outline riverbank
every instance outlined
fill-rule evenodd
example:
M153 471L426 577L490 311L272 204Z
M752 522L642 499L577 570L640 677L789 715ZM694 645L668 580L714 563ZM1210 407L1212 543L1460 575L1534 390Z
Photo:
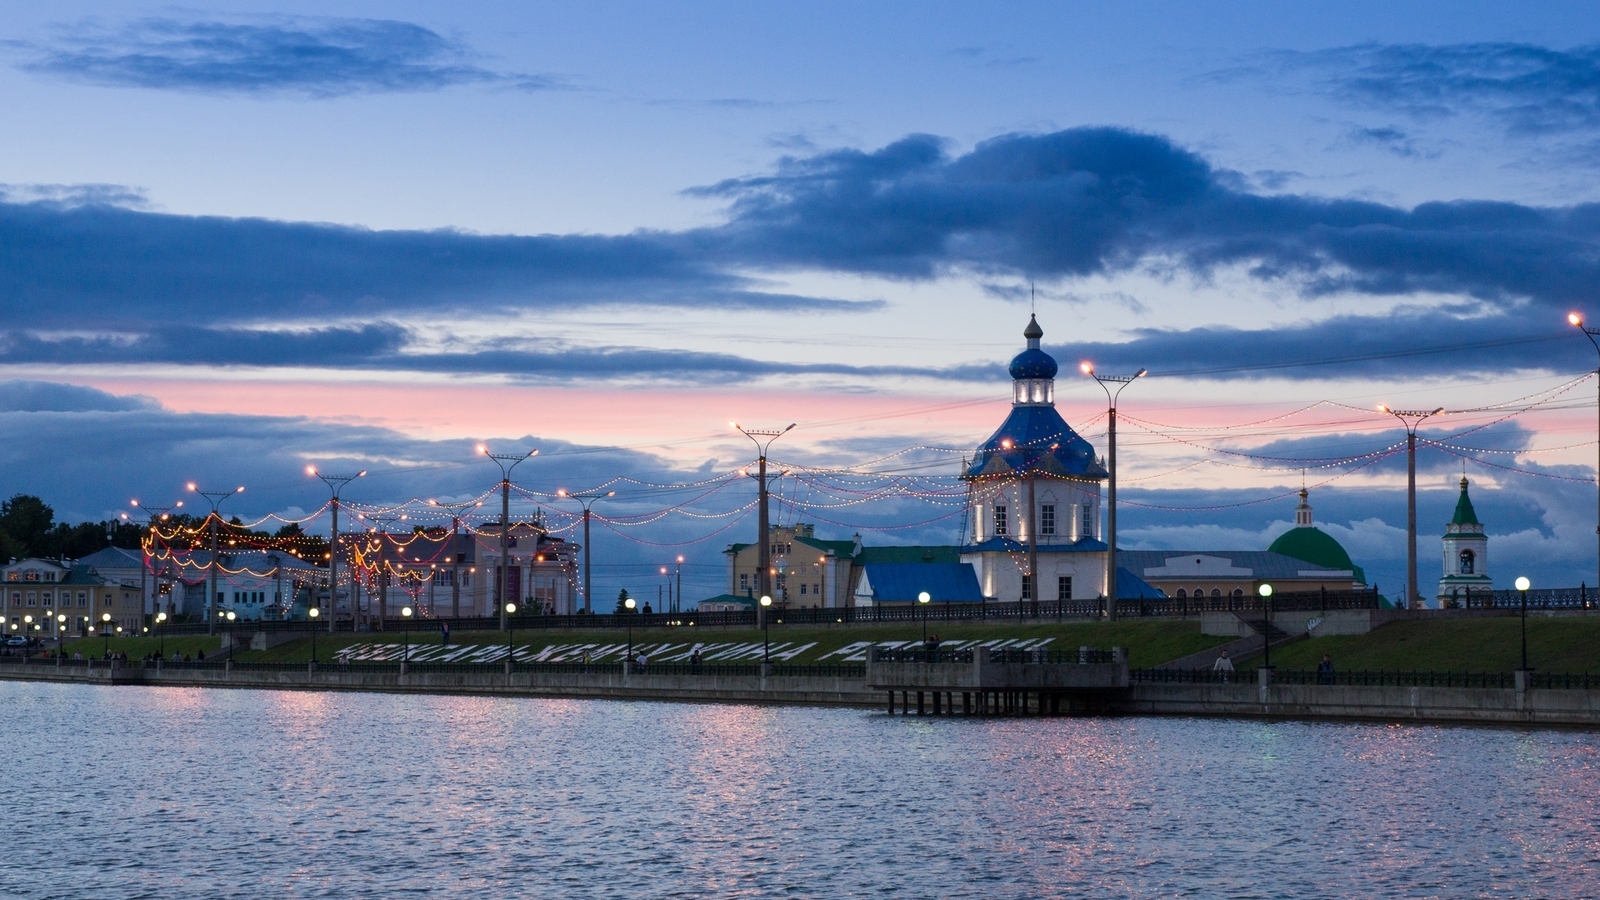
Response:
M788 674L781 666L764 676L759 665L737 674L677 670L642 674L624 672L619 664L588 672L480 671L410 671L306 666L232 667L61 665L34 663L0 665L0 680L48 681L122 687L131 685L269 690L397 693L848 707L885 710L890 702L884 691L871 689L862 673ZM1097 692L1093 709L1104 715L1337 720L1422 724L1476 724L1600 728L1600 689L1543 689L1277 684L1262 688L1243 672L1245 684L1136 684L1110 692ZM940 707L945 717L977 705L951 702ZM1041 706L1025 702L1012 714L1037 715ZM1067 704L1056 707L1064 712L1078 707ZM932 715L931 699L922 709Z

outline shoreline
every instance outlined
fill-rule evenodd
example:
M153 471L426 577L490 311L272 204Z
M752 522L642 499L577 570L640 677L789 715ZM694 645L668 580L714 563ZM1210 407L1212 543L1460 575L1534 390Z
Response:
M620 671L587 673L391 672L321 670L261 671L219 668L158 670L135 667L31 664L0 666L0 680L100 685L355 692L808 706L886 710L888 691L869 687L862 678L842 676L625 674ZM1437 724L1600 729L1600 690L1432 687L1137 683L1111 692L1097 692L1096 714L1112 716L1179 716L1273 720L1353 721L1392 724ZM942 713L925 713L927 717L963 718L951 700ZM1038 704L1007 717L1039 717Z

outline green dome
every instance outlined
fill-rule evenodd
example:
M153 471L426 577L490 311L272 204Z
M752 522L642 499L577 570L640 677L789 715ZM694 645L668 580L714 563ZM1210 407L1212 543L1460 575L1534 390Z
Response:
M1279 537L1268 547L1269 552L1277 553L1318 566L1331 569L1352 570L1358 582L1366 583L1364 572L1360 567L1355 565L1343 547L1331 536L1314 527L1294 527Z

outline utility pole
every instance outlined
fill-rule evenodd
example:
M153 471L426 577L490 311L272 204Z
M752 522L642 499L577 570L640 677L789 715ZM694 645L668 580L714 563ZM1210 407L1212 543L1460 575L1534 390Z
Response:
M1107 553L1106 588L1107 601L1106 618L1114 621L1117 617L1116 561L1117 529L1116 509L1117 483L1116 439L1117 401L1122 390L1131 382L1146 375L1148 370L1143 368L1132 375L1121 376L1101 375L1096 373L1092 364L1085 361L1081 366L1083 372L1096 380L1106 393L1108 400L1108 477ZM1114 383L1119 385L1114 394L1107 383Z
M681 584L681 567L684 561L684 555L678 555L676 562L676 585L677 591L674 612L680 612L683 598Z
M151 600L152 606L150 611L153 616L160 612L160 580L151 563L151 553L141 540L141 593L145 591L147 569L153 584ZM154 543L158 522L168 521L173 510L183 506L183 501L178 501L171 507L150 507L142 505L137 499L133 499L130 504L146 513L150 537L150 544ZM123 513L123 519L129 518Z
M758 547L758 596L771 596L770 567L771 567L767 476L767 452L773 442L796 426L796 422L780 430L745 429L735 422L730 422L731 426L751 439L758 449L758 526L759 530ZM761 624L765 625L766 607L757 606Z
M459 532L461 521L460 512L466 509L482 507L482 501L469 501L457 504L442 504L431 498L429 504L436 507L449 510L452 515L451 558L452 584L452 618L460 618L460 594L459 561L461 555L458 550L459 546Z
M328 627L330 634L336 632L336 601L338 585L337 568L338 554L340 494L343 488L352 481L367 474L367 470L348 476L322 474L313 466L307 466L307 473L322 480L330 488L331 530L329 549L329 594ZM351 603L352 634L356 631L357 610L353 583Z
M1587 336L1598 353L1600 353L1600 343L1596 343L1596 336L1600 334L1600 329L1592 329L1584 324L1584 320L1582 316L1575 312L1568 315L1568 320L1570 324L1579 328ZM1597 525L1596 529L1597 541L1600 541L1600 492L1597 492ZM1600 367L1596 369L1597 401L1600 401ZM1600 488L1600 458L1597 458L1596 481ZM1597 403L1597 415L1600 415L1600 403ZM1597 444L1597 453L1600 453L1600 444ZM1600 590L1600 581L1597 581L1597 590Z
M614 490L601 493L597 490L573 493L563 490L557 492L558 496L578 500L582 509L583 532L584 578L584 614L592 613L591 602L591 582L590 529L591 508L595 500L614 497L616 493Z
M497 580L497 590L501 592L497 604L499 611L501 629L510 629L508 605L511 589L511 569L508 558L510 472L521 462L538 454L538 448L522 454L495 454L490 452L485 444L477 447L479 453L495 462L501 469L502 512L499 543L501 575Z
M389 583L389 567L385 544L389 541L388 532L389 526L403 520L405 516L375 514L364 517L375 524L372 533L375 537L378 560L378 586L379 594L377 606L377 630L385 631L387 615L387 602Z
M242 485L233 490L224 492L200 490L193 481L186 485L188 490L203 497L209 502L211 509L207 519L210 552L207 606L208 634L216 635L219 606L217 591L217 573L219 565L218 555L219 549L218 542L217 525L220 520L218 509L221 503L230 497L246 490Z
M1442 407L1430 411L1412 410L1399 410L1380 405L1378 409L1399 419L1407 433L1408 463L1407 526L1408 542L1407 571L1407 594L1405 600L1405 608L1416 608L1421 596L1418 590L1417 557L1416 485L1415 456L1417 426L1426 419L1444 412Z

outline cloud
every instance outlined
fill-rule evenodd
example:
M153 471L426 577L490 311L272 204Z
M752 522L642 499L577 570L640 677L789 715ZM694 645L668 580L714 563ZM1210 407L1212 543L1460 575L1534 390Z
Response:
M426 315L481 317L503 311L610 306L846 313L881 308L880 301L851 301L769 292L767 278L781 273L818 272L923 281L955 275L994 285L1025 276L1064 296L1075 278L1140 273L1205 280L1231 270L1305 300L1307 323L1263 331L1210 328L1134 331L1127 342L1069 345L1063 351L1159 368L1161 360L1184 360L1168 373L1266 372L1291 378L1321 375L1320 364L1336 362L1369 372L1579 364L1581 346L1556 336L1564 313L1590 303L1600 282L1600 204L1554 207L1462 200L1399 207L1376 202L1253 192L1246 180L1159 136L1111 128L1080 128L1048 134L1009 134L957 155L942 138L915 134L874 151L834 150L786 158L769 174L727 180L690 192L727 203L723 223L684 231L640 231L623 235L484 235L453 231L376 231L339 225L169 215L115 206L110 191L0 206L0 311L15 332L72 331L88 322L120 339L124 355L185 346L182 333L149 325L153 320L202 329L301 329L291 337L234 334L242 355L262 355L270 340L311 342L329 320L350 329ZM401 333L371 333L377 351L359 359L332 348L318 353L354 367L385 359L407 367L474 368L496 359L537 369L542 361L584 367L577 352L517 356L518 347L478 347L473 354L417 359ZM1317 318L1319 298L1347 294L1469 298L1379 317ZM714 354L697 360L732 373L761 367ZM10 351L68 354L72 340L53 337L54 347ZM604 348L589 359L603 371L613 355L629 348ZM1253 348L1248 367L1234 362L1245 345ZM993 367L975 367L970 376L990 379ZM79 339L79 353L108 339ZM640 365L668 367L637 354ZM321 337L340 345L339 331Z
M1378 127L1354 128L1348 134L1348 139L1354 143L1375 146L1397 156L1408 158L1435 158L1440 154L1436 151L1424 151L1419 148L1416 140L1406 132L1391 126Z
M139 396L118 396L94 389L61 383L20 380L0 381L0 413L64 412L69 413L96 412L124 412L146 410L157 407L154 401Z
M473 64L467 48L423 26L401 21L371 19L280 17L230 22L154 17L135 20L110 29L87 23L63 29L53 41L23 46L35 52L33 58L19 65L24 71L96 85L239 95L291 95L323 99L361 93L430 91L464 84L502 84L524 89L558 88L560 82L548 76L500 73Z
M1397 111L1419 118L1438 118L1471 112L1489 115L1515 136L1592 130L1600 126L1600 46L1590 45L1563 50L1504 41L1448 45L1402 44L1367 44L1313 52L1275 55L1283 69L1318 72L1324 89L1347 102Z

